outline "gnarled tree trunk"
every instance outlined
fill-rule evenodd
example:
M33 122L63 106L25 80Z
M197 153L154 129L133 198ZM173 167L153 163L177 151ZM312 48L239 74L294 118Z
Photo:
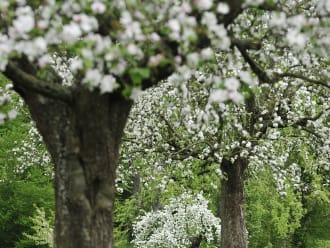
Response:
M96 92L92 92L85 89L78 89L73 96L73 103L65 103L61 101L43 97L34 93L18 90L25 100L36 123L38 129L42 135L54 162L55 168L56 215L55 232L55 247L62 248L71 248L75 247L86 248L114 248L113 231L113 219L115 192L115 177L120 143L127 117L132 103L119 96L108 94L101 95Z
M248 162L242 159L237 159L233 164L229 160L223 159L221 164L221 168L224 173L225 177L221 179L220 215L221 219L221 247L226 248L247 248L247 233L245 225L244 216L243 204L244 198L244 180L243 175Z

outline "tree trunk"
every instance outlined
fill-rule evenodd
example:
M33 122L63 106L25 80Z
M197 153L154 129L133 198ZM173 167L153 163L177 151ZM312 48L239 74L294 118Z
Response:
M221 164L221 168L224 173L225 177L221 179L221 189L220 206L221 228L221 248L247 248L247 231L245 225L243 209L244 193L244 179L243 177L244 171L247 165L247 161L238 159L233 163L228 160L224 159Z
M202 241L202 236L197 236L199 237L195 237L192 241L191 246L190 244L190 248L199 248Z
M55 167L55 200L56 204L55 233L55 247L62 248L71 248L75 247L86 248L114 248L113 231L113 219L115 192L115 175L119 151L119 147L124 128L131 105L130 101L125 100L119 96L108 94L102 95L82 89L78 89L74 96L74 100L72 104L46 98L30 92L19 91L29 107L31 113L52 157Z

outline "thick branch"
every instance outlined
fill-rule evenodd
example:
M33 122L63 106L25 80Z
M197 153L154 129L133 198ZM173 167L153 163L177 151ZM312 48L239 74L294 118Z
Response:
M245 47L241 44L240 43L236 43L235 45L238 49L242 55L244 59L249 65L251 69L256 75L261 83L272 83L273 81L259 65L251 58L247 51L247 47Z
M239 47L245 50L247 49L252 50L257 50L261 49L262 44L260 43L262 42L251 39L238 39L232 38L231 41L232 45L235 46Z
M321 138L321 136L317 134L313 131L307 127L308 122L311 121L315 121L317 120L323 115L324 111L320 111L316 116L312 117L304 117L300 119L293 123L285 123L278 126L280 128L284 128L292 126L292 127L300 129L298 128L300 128L314 135L319 138Z
M46 97L59 100L66 102L72 102L72 93L69 89L62 86L58 84L54 84L42 81L31 75L27 73L22 70L12 62L9 62L4 73L4 75L13 81L14 87L22 89L27 91L31 91Z
M242 41L237 40L233 39L233 45L237 47L245 60L249 65L251 69L257 76L261 82L268 83L272 83L277 81L280 79L287 77L304 80L305 81L310 83L313 84L319 85L327 88L330 89L330 85L324 81L320 79L313 79L302 75L297 73L292 73L288 72L282 73L278 73L274 74L274 77L269 77L265 71L258 65L256 61L254 61L248 53L247 50L250 49L257 49L258 45L258 43L254 43L249 41L250 40Z
M317 138L318 138L319 142L319 143L323 144L322 140L323 140L322 136L317 133L309 128L305 127L302 127L302 131L303 130L311 134Z
M313 117L306 117L299 120L294 123L293 126L306 126L309 120L310 121L315 121L319 119L323 114L323 112L322 110L319 114Z
M262 4L257 6L253 6L253 8L255 8L266 11L283 11L283 8L280 8L278 4L274 2L275 3L271 3L268 1L266 1Z
M242 6L244 1L242 0L226 0L225 2L229 5L230 11L227 15L225 15L223 22L226 27L235 21L235 20L238 16L243 10Z
M288 77L292 78L301 79L307 82L318 85L325 87L329 89L330 89L330 85L325 82L321 80L313 79L307 77L300 74L287 72L286 73L276 74L277 79L284 78L284 77Z
M175 130L172 126L170 122L164 116L160 114L161 119L164 121L169 131L171 136L167 141L167 142L174 150L172 151L173 155L181 157L181 160L185 159L189 157L192 157L203 160L203 159L200 158L200 151L193 149L193 147L199 144L205 144L211 148L212 150L212 146L205 141L201 141L196 143L192 143L183 146L176 141L179 140L183 140L183 139Z

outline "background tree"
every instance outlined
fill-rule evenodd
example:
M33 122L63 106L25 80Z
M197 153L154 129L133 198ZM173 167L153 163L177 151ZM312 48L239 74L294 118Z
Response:
M154 89L140 98L132 112L132 116L127 126L127 136L124 140L122 156L124 169L120 169L119 180L124 180L124 185L130 185L125 179L140 176L141 184L152 188L157 187L159 193L171 189L170 180L178 181L179 187L210 189L202 182L209 179L206 184L218 187L214 182L214 175L218 174L222 179L221 186L225 185L231 181L226 172L218 167L225 161L232 163L239 159L245 159L251 171L236 178L242 186L240 193L239 201L243 201L243 185L245 177L261 170L269 171L275 178L274 184L278 184L278 194L289 194L286 201L289 206L282 206L291 212L277 210L283 219L273 219L277 228L284 227L283 222L292 222L273 236L293 235L298 226L303 214L301 203L301 198L307 183L303 179L306 173L325 173L329 165L329 155L327 145L329 128L327 120L328 116L327 91L317 85L307 90L300 81L291 82L292 86L298 90L284 94L288 88L284 82L280 81L272 88L263 85L251 87L250 96L246 98L245 104L236 105L222 104L213 107L211 103L213 98L212 94L218 94L219 91L208 92L201 83L205 77L200 73L199 78L200 82L192 81L186 84L182 84L180 90L174 87L169 83ZM306 162L302 161L298 162L295 154L300 153L300 148L311 157L316 151L318 154L313 162L315 166L306 166ZM182 97L180 91L185 91L188 96ZM234 85L236 79L232 78L231 82L230 86ZM219 209L221 215L222 208L231 209L220 205ZM310 147L306 148L305 142L311 143ZM241 77L247 78L246 74L241 73ZM251 99L256 102L251 107ZM223 218L222 226L227 224ZM261 195L256 194L255 199ZM292 220L287 220L289 215ZM212 118L217 118L215 122Z

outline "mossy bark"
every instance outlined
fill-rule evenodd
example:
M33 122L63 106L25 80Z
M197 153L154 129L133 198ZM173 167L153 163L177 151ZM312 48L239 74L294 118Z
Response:
M18 90L27 104L55 164L55 196L56 200L55 247L64 248L78 247L83 248L114 248L113 227L113 220L115 193L115 177L120 143L127 117L132 103L122 97L111 94L101 95L97 92L92 92L86 89L77 89L73 95L73 101L69 103L44 97L37 94Z

